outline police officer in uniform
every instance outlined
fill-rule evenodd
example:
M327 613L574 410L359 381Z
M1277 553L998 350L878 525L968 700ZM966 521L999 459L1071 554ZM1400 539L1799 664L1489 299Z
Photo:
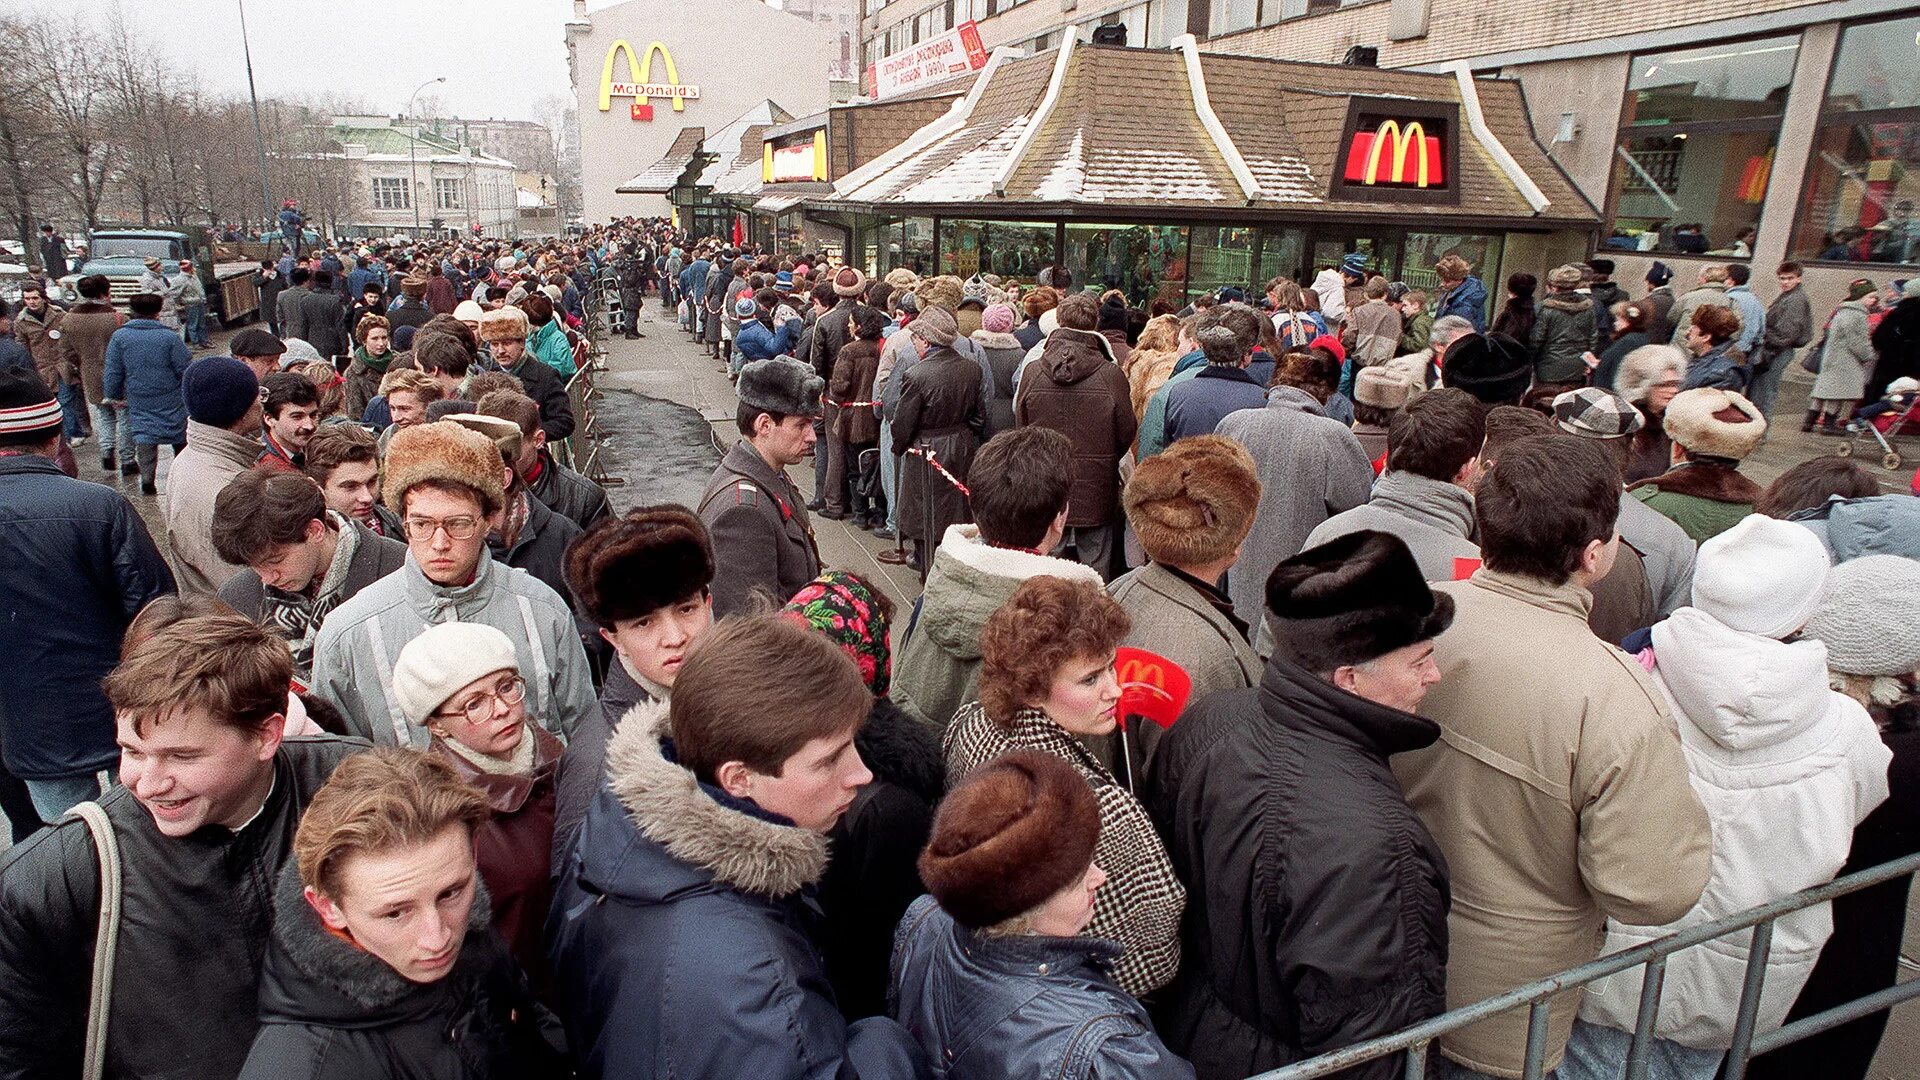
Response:
M753 610L760 593L775 607L783 604L820 573L820 559L804 498L783 470L802 461L815 442L814 422L822 413L823 380L808 366L789 359L773 358L746 363L738 377L736 422L743 436L726 454L705 488L698 511L711 536L717 571L711 587L715 617Z

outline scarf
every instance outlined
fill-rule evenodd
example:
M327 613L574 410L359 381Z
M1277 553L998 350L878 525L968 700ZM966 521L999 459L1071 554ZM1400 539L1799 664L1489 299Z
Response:
M870 585L856 575L831 569L798 591L782 611L828 637L855 661L872 695L885 698L890 690L890 653L888 643L888 618Z
M457 740L445 737L441 741L448 749L484 773L500 775L529 776L533 770L536 739L523 720L521 739L508 757L495 757L466 746Z
M527 491L522 487L509 501L499 532L502 546L501 551L502 562L515 545L530 513Z
M363 346L356 346L354 352L355 359L369 369L384 376L394 356L391 349L377 360L368 353Z
M345 587L349 569L359 542L358 533L344 517L329 509L328 516L338 535L333 560L325 571L313 596L286 592L263 584L262 622L286 640L292 655L296 676L304 681L310 673L317 629L327 614L345 600Z

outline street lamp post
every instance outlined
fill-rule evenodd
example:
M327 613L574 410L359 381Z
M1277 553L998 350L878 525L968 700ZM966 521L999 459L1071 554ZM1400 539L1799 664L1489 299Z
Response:
M263 234L271 230L274 220L259 106L251 61L249 36L247 32L243 0L236 0L238 7L250 96L263 203Z
M409 153L410 177L409 200L413 207L416 240L421 230L417 174L416 151L418 131L409 132ZM446 77L437 77L423 83L415 89L409 99L406 110L406 116L411 117L414 103L419 93L429 86L446 82Z

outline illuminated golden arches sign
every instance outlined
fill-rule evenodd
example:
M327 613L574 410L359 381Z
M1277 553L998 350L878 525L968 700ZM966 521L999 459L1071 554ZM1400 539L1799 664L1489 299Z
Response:
M651 41L638 61L630 44L625 39L613 41L603 62L599 96L599 110L610 111L613 97L633 98L630 114L635 121L651 121L653 113L652 99L663 98L670 100L675 112L684 111L686 100L700 98L700 86L680 84L676 65L666 47L659 41ZM623 53L626 57L629 82L614 82L615 58ZM650 82L655 55L663 62L667 77L664 83Z
M1427 134L1421 121L1410 121L1403 127L1396 119L1386 119L1371 132L1359 131L1354 133L1348 149L1344 171L1345 182L1372 186L1381 183L1410 186L1422 189L1445 184L1445 167L1440 138ZM1409 173L1410 158L1413 170Z

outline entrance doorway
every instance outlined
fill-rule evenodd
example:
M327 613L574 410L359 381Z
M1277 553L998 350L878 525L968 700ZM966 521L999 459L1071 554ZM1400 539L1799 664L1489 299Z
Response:
M1312 233L1310 273L1316 273L1320 268L1339 265L1347 253L1358 252L1365 256L1368 271L1394 280L1398 275L1402 250L1400 237L1358 228L1318 227Z

